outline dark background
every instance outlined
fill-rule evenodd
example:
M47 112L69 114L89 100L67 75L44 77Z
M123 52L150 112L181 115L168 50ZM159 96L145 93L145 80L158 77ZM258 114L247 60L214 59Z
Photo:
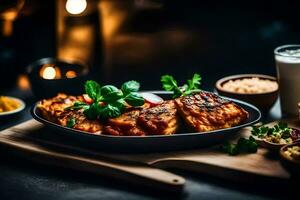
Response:
M91 61L91 67L97 69L96 78L101 82L109 82L113 84L118 84L129 79L135 79L141 82L143 89L160 89L159 77L166 73L174 75L178 80L183 81L189 77L195 72L201 73L203 77L203 88L211 89L217 79L231 74L246 73L260 73L274 75L276 74L273 56L273 49L281 44L299 43L298 3L293 1L283 1L279 3L272 3L260 1L215 1L165 0L153 1L163 5L158 9L132 9L135 1L103 1L114 6L121 5L118 11L126 10L126 17L115 32L113 37L106 39L100 31L99 44L105 43L110 45L100 45L96 54L95 60ZM37 59L44 57L55 57L57 50L56 44L55 1L47 1L27 0L14 25L14 34L9 38L1 41L0 49L1 53L0 58L1 80L0 91L6 90L14 85L16 74L24 73L27 65Z
M273 56L273 49L280 45L292 43L300 43L299 32L299 7L300 3L296 1L266 2L256 0L248 1L202 1L180 0L152 0L164 6L159 8L137 9L134 5L134 1L126 0L101 0L106 6L97 14L102 15L106 8L113 8L112 16L125 13L124 19L111 38L107 38L103 29L99 28L97 45L99 44L93 59L89 59L89 65L95 72L93 77L102 83L118 84L130 79L135 79L141 82L143 89L160 89L160 76L166 73L172 74L181 82L187 79L195 72L201 73L203 77L203 88L211 90L216 80L227 75L242 73L259 73L275 75L275 66ZM71 170L35 164L10 154L5 150L1 149L0 182L0 199L137 199L251 199L285 199L290 192L276 185L256 183L240 184L225 180L218 179L201 174L196 175L191 173L174 171L187 179L186 189L182 195L174 195L170 196L147 188L139 187L117 182L111 179ZM0 120L0 130L31 118L29 110L34 100L29 92L20 91L15 89L18 75L25 73L27 65L36 60L45 57L55 57L58 51L56 29L56 0L27 0L14 24L13 36L7 38L0 35L0 94L15 96L26 100L27 107L17 119ZM10 4L15 0L0 0L0 14L4 5ZM99 27L106 27L101 23L107 18L99 18ZM279 113L278 104L274 110Z

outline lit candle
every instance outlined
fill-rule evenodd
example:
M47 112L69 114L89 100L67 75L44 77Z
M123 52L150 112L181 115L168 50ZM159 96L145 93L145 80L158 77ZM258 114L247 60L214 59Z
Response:
M66 5L66 9L68 13L76 15L77 14L81 14L86 9L87 5L87 1L85 0L67 0Z
M61 77L60 69L58 67L54 66L44 65L40 71L40 76L45 79L51 80L52 79L60 79Z
M76 72L72 70L70 70L66 72L66 77L69 78L73 78L77 76Z

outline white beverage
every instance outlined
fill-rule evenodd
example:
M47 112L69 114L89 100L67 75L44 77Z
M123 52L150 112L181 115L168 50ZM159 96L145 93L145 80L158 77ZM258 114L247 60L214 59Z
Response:
M298 115L298 107L297 105L300 101L300 44L299 49L295 49L295 45L291 45L293 46L293 50L286 49L280 52L275 52L275 57L277 70L277 74L279 85L280 98L281 106L282 113L287 115L294 116ZM282 48L287 48L290 46L285 46ZM278 49L281 47L277 48Z

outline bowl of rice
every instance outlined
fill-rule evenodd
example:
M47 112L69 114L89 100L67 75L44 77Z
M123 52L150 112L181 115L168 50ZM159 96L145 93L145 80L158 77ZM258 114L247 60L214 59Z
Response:
M254 105L264 112L269 111L276 101L278 97L278 83L275 77L259 74L241 74L237 75L234 75L223 78L217 81L215 86L217 91L220 95L245 101Z

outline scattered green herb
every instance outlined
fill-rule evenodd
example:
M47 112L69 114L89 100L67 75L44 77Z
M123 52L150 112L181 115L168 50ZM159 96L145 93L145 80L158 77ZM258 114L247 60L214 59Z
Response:
M73 118L68 119L67 124L66 126L70 128L73 128L76 123L76 119L72 117Z
M269 142L283 144L285 144L292 143L294 139L295 140L299 139L300 137L299 131L288 127L288 124L283 122L278 122L278 124L277 124L272 127L265 126L257 127L252 127L252 132L251 130L252 135L257 136L255 137L261 138Z
M279 122L279 123L270 128L271 127L266 126L256 127L252 127L252 132L251 130L252 135L256 136L260 138L263 138L267 136L274 135L279 135L283 138L287 138L291 137L292 130L293 129L288 127L287 123L281 122Z
M234 143L227 142L222 146L222 150L230 155L236 155L240 153L256 153L257 151L258 145L255 140L251 135L249 138L249 139L244 138L240 138L236 144Z
M187 84L184 84L182 87L178 86L177 82L172 75L165 75L161 77L161 79L162 87L167 91L172 91L173 93L173 94L172 98L176 98L180 96L186 96L191 94L195 92L199 92L200 90L199 88L201 84L201 77L199 74L195 73L192 78L192 79L187 80Z
M64 109L67 110L76 110L85 109L89 108L89 105L83 102L75 102L73 105L66 108Z
M239 149L238 149L237 145L229 142L226 142L223 146L222 144L222 149L224 152L229 154L230 155L237 155L239 153Z
M137 81L130 81L126 82L122 85L120 89L112 85L106 85L101 87L97 82L90 80L85 83L84 89L86 93L94 102L90 105L83 102L76 102L71 106L66 108L66 110L74 110L83 109L86 116L90 119L103 118L105 119L110 118L114 118L120 116L125 109L127 104L133 106L140 106L144 104L144 100L142 96L138 92L140 85Z

